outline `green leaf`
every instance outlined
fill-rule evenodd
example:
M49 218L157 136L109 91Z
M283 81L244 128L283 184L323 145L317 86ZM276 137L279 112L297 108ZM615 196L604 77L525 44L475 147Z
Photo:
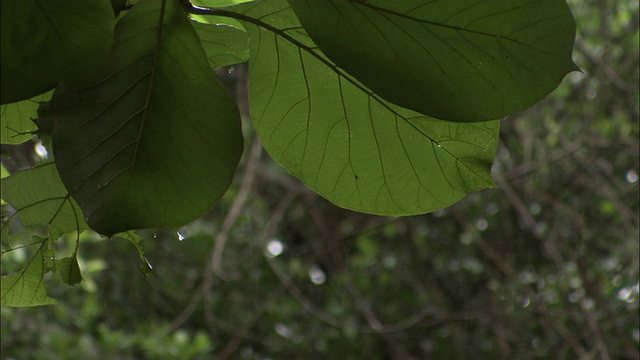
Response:
M193 17L195 20L192 24L198 35L212 69L223 67L229 65L247 62L249 55L248 35L244 30L221 21L216 21L220 17L204 16ZM203 22L205 20L210 22Z
M43 280L44 274L50 270L46 265L45 259L43 253L46 247L51 245L49 240L45 238L25 269L21 272L1 277L0 284L1 302L3 306L23 307L28 306L35 306L57 304L56 300L47 296L46 287Z
M139 267L143 274L146 276L150 275L153 270L153 267L147 258L143 249L140 243L143 239L140 235L132 231L125 232L114 235L115 238L121 238L127 240L132 243L138 252L140 258L142 263Z
M557 87L566 74L577 69L571 58L576 29L574 20L565 0L491 0L487 1L467 0L445 1L413 0L392 1L382 0L355 1L335 0L289 0L292 6L309 35L329 58L385 99L399 105L437 118L455 121L481 121L495 119L524 109L536 103Z
M24 226L48 225L50 238L55 240L63 234L72 231L80 231L87 228L86 224L79 206L69 195L62 183L53 162L48 162L27 170L18 172L0 180L2 197L5 201L15 208Z
M82 280L82 278L77 258L77 253L73 252L75 253L71 256L60 259L56 259L54 265L55 272L59 273L62 279L66 284L71 285L79 284Z
M440 121L388 103L359 83L324 57L316 48L299 24L295 15L285 1L257 1L234 9L242 15L229 15L244 18L251 42L249 97L253 122L263 144L273 158L312 189L339 206L363 212L388 215L409 215L430 212L450 205L473 191L494 187L489 171L496 151L499 126L497 121L468 124Z
M115 19L110 0L3 0L1 4L2 31L1 36L3 74L7 71L15 71L37 81L50 82L76 80L92 72L105 58L112 44ZM17 81L10 84L3 84L2 89L21 86Z
M224 7L254 1L252 0L192 0L191 3L198 6L211 7Z
M138 228L176 228L194 220L209 210L224 193L231 181L242 151L242 138L239 113L236 106L213 74L196 33L189 20L176 1L141 0L122 17L116 29L115 44L101 73L90 85L80 89L58 88L51 103L51 110L45 116L54 120L53 151L62 180L81 207L90 226L99 233L109 235Z
M4 179L4 178L9 176L10 175L8 171L4 166L4 165L0 163L0 179ZM0 205L3 204L5 204L4 196L3 195L1 199L0 197Z
M0 127L0 131L1 135L0 142L4 144L20 144L34 137L34 132L39 129L32 119L38 118L38 108L42 102L46 102L50 99L53 92L48 92L30 99L14 103L7 104L1 106Z

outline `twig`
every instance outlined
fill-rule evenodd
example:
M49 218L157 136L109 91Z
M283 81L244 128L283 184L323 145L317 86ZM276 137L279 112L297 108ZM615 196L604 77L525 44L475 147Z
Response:
M590 50L588 46L582 38L578 36L575 40L576 47L586 58L600 69L602 73L613 85L617 87L620 91L628 93L634 93L638 91L637 87L634 85L626 83L610 66L608 66L604 60L596 55Z
M231 277L223 273L221 263L224 250L229 233L236 221L242 209L251 190L256 173L256 169L262 150L262 146L257 136L253 143L243 179L241 183L240 190L235 198L231 207L224 221L221 229L216 236L215 243L211 259L211 271L221 279L227 281L232 280Z
M172 321L169 327L170 332L174 331L180 327L184 322L188 320L202 300L212 287L215 279L214 275L223 280L228 280L228 277L222 274L221 267L221 260L227 238L231 229L234 224L251 189L255 176L257 164L261 154L262 148L259 138L255 137L245 171L240 190L233 203L230 210L225 219L221 231L216 235L214 247L210 260L206 263L204 271L203 279L199 288L194 294L190 301L180 314Z

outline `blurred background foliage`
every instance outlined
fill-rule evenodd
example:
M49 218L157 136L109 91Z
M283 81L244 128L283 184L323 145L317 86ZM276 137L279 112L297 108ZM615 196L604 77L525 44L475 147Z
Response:
M141 260L133 243L123 239L106 239L89 232L82 233L79 255L84 282L71 288L49 273L48 288L60 305L35 308L2 308L2 359L574 359L638 359L639 331L638 257L639 85L638 0L571 0L578 27L574 59L584 72L570 74L556 91L538 105L503 121L500 146L492 174L500 189L476 193L452 207L424 216L393 218L369 216L337 208L301 185L268 157L261 148L245 115L246 150L233 187L212 212L190 225L173 231L140 232L142 247L154 270L147 276L140 270ZM11 245L3 237L2 275L16 272L31 256L29 247L3 252L29 240L39 229L23 229L15 222ZM219 74L246 110L246 65L223 68ZM12 172L37 158L33 144L3 149L15 155L2 162ZM56 256L63 257L73 250L75 235L57 242Z

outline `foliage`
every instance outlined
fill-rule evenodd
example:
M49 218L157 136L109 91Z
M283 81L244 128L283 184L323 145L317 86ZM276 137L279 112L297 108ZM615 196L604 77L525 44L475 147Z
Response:
M14 174L2 181L3 199L13 206L24 225L46 225L49 229L44 241L52 243L65 233L88 228L107 236L138 229L180 227L202 216L224 195L231 181L243 150L239 110L211 70L250 59L249 105L256 132L273 158L313 190L341 207L381 215L416 215L447 207L474 191L494 187L490 172L497 145L499 122L495 118L524 109L545 96L559 84L565 74L578 69L570 59L576 27L571 13L563 0L490 2L477 6L467 1L431 3L417 0L389 3L374 1L333 0L328 2L263 0L232 6L229 2L205 1L198 5L176 0L127 2L102 0L87 4L81 1L36 0L3 2L2 62L3 88L2 128L13 135L3 137L3 142L20 143L37 133L48 146L51 162ZM35 292L18 296L29 300L13 305L39 305ZM45 180L37 198L24 192ZM44 267L32 281L40 281L48 269ZM3 281L3 299L8 291L11 282ZM28 119L36 116L37 131Z
M400 218L368 216L340 209L300 185L263 153L251 126L245 126L246 152L230 188L211 212L187 226L168 231L154 230L131 232L108 239L89 231L69 233L53 240L67 224L85 226L77 204L57 179L49 201L39 201L40 186L12 185L15 199L62 210L43 218L45 227L22 227L25 215L4 204L3 218L14 216L3 228L3 275L20 272L45 242L53 244L54 258L67 268L75 257L84 279L75 287L64 286L64 277L71 281L71 271L48 272L43 278L48 294L62 304L34 309L2 308L2 358L185 358L335 358L339 359L382 358L636 358L638 342L638 90L638 8L633 2L583 1L571 3L579 28L574 58L587 75L572 73L546 101L503 122L491 179L502 190L472 194L453 206L428 215ZM209 64L230 65L250 52L255 56L255 43L237 46L233 56L216 56L214 30L204 51ZM2 158L14 176L56 175L52 164L42 160L34 169L16 173L17 148L5 146L12 158ZM244 64L220 68L226 84L237 78L240 90L246 80ZM223 27L228 37L265 32L251 22ZM300 31L267 16L261 19L305 40ZM254 116L254 124L269 153L276 158L258 124L270 122ZM160 143L158 151L179 151L179 142ZM288 44L269 34L286 60ZM37 134L57 160L56 150L44 134ZM280 80L287 79L291 63L283 63ZM243 91L232 92L240 104L247 101ZM304 178L313 168L299 172L308 185L315 177ZM316 62L317 58L305 58L305 69ZM43 268L60 269L45 260ZM275 112L266 104L250 104ZM301 157L291 150L285 158ZM175 203L167 208L178 209L185 204ZM209 7L211 0L197 3Z

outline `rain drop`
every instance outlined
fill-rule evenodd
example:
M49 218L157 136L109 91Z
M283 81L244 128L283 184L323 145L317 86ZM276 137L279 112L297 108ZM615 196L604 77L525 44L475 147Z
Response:
M185 238L185 236L178 231L176 231L177 237L178 235L178 240L181 241L183 241Z

